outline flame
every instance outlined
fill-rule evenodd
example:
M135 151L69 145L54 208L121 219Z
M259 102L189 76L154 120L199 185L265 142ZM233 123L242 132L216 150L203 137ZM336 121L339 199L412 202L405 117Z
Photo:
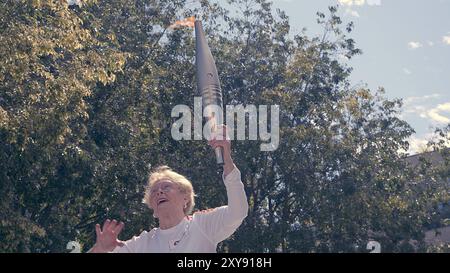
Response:
M168 28L184 27L183 26L194 28L195 24L195 16L192 16L183 20L179 20L177 21Z

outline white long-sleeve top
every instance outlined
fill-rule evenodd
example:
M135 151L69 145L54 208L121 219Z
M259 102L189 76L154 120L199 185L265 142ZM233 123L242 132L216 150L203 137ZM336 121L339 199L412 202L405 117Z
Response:
M167 253L171 252L176 253L215 253L218 243L226 239L234 233L248 213L248 205L243 183L242 184L240 171L235 167L223 180L226 187L228 201L228 205L207 210L196 212L191 216L187 216L177 225L169 229L163 230L159 228L154 228L150 232L144 231L139 235L125 242L124 246L115 248L112 253Z

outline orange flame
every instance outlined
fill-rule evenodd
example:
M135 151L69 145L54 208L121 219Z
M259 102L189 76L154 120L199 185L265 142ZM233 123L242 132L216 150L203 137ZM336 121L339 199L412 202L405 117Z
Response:
M179 20L177 21L168 28L184 27L183 26L194 28L195 24L195 16L192 16L183 20Z

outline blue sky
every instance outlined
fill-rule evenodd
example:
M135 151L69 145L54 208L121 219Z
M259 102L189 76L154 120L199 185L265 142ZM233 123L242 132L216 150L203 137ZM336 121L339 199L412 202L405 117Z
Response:
M299 32L304 26L308 29L307 34L311 36L319 34L323 31L316 23L316 11L326 12L328 6L340 4L341 8L339 13L344 22L354 21L356 27L350 36L355 39L359 48L363 50L363 55L357 57L348 63L355 69L351 77L352 84L367 84L368 88L375 90L379 87L385 87L387 98L404 98L403 112L401 117L413 127L416 133L410 140L412 153L422 150L426 140L430 138L435 127L443 127L450 122L450 0L273 0L275 7L284 10L290 18L292 31Z

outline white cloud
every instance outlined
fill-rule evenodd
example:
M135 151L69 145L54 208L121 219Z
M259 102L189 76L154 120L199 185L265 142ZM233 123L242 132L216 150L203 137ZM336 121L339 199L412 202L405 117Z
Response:
M381 4L381 0L368 0L366 1L368 5L373 6L380 6Z
M346 7L345 12L346 16L347 14L354 17L359 18L360 16L359 12L354 9L356 7L362 7L366 5L371 6L380 6L381 4L381 0L338 0L338 3Z
M408 153L412 155L415 154L422 153L428 151L427 144L428 143L431 136L429 135L428 135L423 138L419 138L415 136L411 136L408 140L410 147L409 145Z
M432 41L429 40L425 42L413 41L409 42L408 44L408 48L411 49L416 49L421 48L425 46L433 47L436 43ZM450 45L450 36L444 36L443 41L448 44ZM446 38L448 39L445 39Z
M441 104L440 104L436 107L432 109L427 112L427 116L433 120L439 123L447 124L450 123L450 118L441 114L443 113L441 112L450 113L450 102L447 103Z
M420 118L425 119L430 129L440 127L450 122L450 102L441 103L444 97L447 97L437 93L432 93L432 94L421 96L413 96L403 99L402 113L400 116L401 120L406 118L410 121L415 119L416 120ZM435 134L431 132L430 133L412 136L408 139L410 146L407 152L411 154L421 153L427 151L427 147L426 144L431 140L436 138ZM446 145L450 147L450 142Z
M426 117L427 108L425 106L421 105L410 105L412 106L405 107L403 110L404 113L411 114L416 114L423 118L427 118Z
M442 95L435 93L429 95L408 97L403 100L402 115L399 116L404 119L406 115L414 115L424 119L428 119L433 122L440 120L442 121L443 119L438 117L439 113L442 109L435 105L437 101Z
M359 13L355 10L350 9L352 8L347 8L345 12L346 14L350 14L351 16L359 18L360 17Z
M411 49L415 49L423 47L423 45L419 42L412 41L408 43L408 47Z
M338 0L339 3L346 6L362 6L366 4L370 6L380 6L381 4L381 0Z
M419 137L415 135L412 136L408 138L409 146L409 148L407 152L411 155L425 152L432 151L432 147L428 147L427 144L431 141L436 142L440 140L444 140L444 146L449 147L450 147L450 131L446 134L448 135L443 138L439 136L434 133L427 133Z
M422 102L425 100L435 99L441 97L441 95L437 93L433 93L433 94L423 96L417 97L419 96L408 97L404 99L404 106L410 105L411 104L417 101L421 101Z
M440 97L439 93L430 95L419 97L410 97L403 100L403 113L401 116L402 119L406 115L418 115L420 118L427 119L433 123L443 124L450 124L450 102L445 103L436 105L437 104L430 104L430 101Z
M355 4L354 3L353 0L338 0L339 3L343 5L351 6Z
M407 75L411 75L412 73L409 69L405 68L403 68L403 72Z
M450 45L450 35L448 36L443 36L443 39L442 39L445 44Z

